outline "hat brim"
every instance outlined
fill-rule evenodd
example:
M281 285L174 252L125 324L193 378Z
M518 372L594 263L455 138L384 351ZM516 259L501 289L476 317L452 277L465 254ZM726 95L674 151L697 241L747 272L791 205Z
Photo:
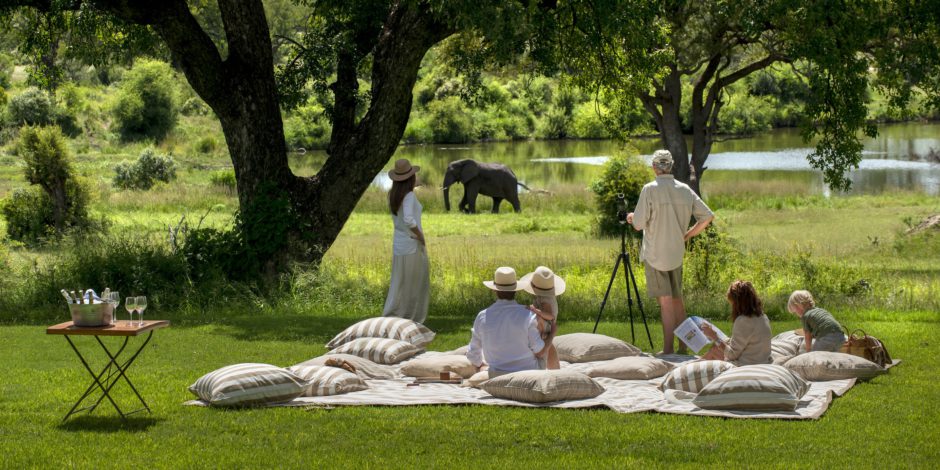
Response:
M551 289L542 289L532 285L532 279L536 272L530 272L520 278L518 282L522 287L523 290L533 295L553 295L557 296L563 294L566 289L566 284L563 278L559 277L556 273L554 276L554 287Z
M493 281L483 281L484 286L490 289L495 291L510 292L516 292L522 289L520 281L518 281L511 286L506 286L498 285Z
M394 169L388 171L388 177L393 181L402 181L406 180L417 173L421 167L413 164L410 171L404 174L399 174L395 173Z

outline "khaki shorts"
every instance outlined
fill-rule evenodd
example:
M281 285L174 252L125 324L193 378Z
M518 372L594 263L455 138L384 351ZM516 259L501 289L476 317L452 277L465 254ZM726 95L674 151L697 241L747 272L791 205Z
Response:
M664 297L673 297L678 298L682 297L682 267L669 271L659 271L652 267L648 263L644 263L645 273L648 295L653 298Z

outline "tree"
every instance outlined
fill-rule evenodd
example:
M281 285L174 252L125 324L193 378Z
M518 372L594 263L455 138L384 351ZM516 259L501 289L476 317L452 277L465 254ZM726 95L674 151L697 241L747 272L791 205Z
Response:
M264 243L271 248L264 254L269 272L280 268L290 257L317 262L334 241L364 191L393 154L403 134L412 103L412 90L422 58L428 49L461 28L470 29L500 17L516 23L526 20L530 9L525 2L400 0L310 1L310 29L304 34L284 38L301 52L280 71L281 87L276 79L271 34L261 0L218 0L218 15L224 33L217 44L210 35L211 26L203 26L186 1L138 2L123 0L73 1L37 0L9 0L6 6L31 7L48 15L64 11L97 19L83 22L84 28L145 27L158 37L197 94L213 109L221 124L235 170L240 210L240 230L247 243ZM297 96L307 80L303 73L320 70L314 81L330 82L332 131L325 164L315 177L298 177L289 169L281 115L281 102ZM371 88L368 93L359 93L359 74L371 76ZM504 31L515 30L506 21ZM207 1L192 3L208 7Z
M62 234L67 226L83 221L85 217L86 191L76 179L72 172L71 160L64 137L58 127L48 127L42 128L22 127L17 145L17 152L25 161L25 178L32 184L40 186L52 202L52 216L55 229L58 234Z
M559 29L555 43L561 51L558 55L571 70L579 83L600 91L612 92L620 100L639 99L655 122L665 149L669 149L677 161L674 170L677 178L690 184L698 193L706 163L716 137L727 87L747 76L776 64L790 64L809 82L811 93L805 109L804 138L819 140L809 159L812 165L822 170L829 185L846 190L850 183L844 176L846 169L857 167L861 154L858 132L873 135L877 130L865 120L870 68L876 64L871 52L896 18L891 2L867 1L716 0L698 1L673 1L649 3L663 30L659 43L647 49L647 59L660 69L648 82L618 73L618 69L636 59L635 29L615 21L623 12L637 9L635 1L612 1L604 11L592 4L579 11L571 27ZM691 122L686 124L680 111L683 98L691 100ZM687 143L683 128L691 128L691 150Z

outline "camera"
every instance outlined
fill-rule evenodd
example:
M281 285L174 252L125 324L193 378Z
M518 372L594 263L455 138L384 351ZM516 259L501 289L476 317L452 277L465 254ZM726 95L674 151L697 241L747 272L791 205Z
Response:
M623 225L627 223L628 210L627 209L625 195L622 193L617 193L617 214L618 222Z

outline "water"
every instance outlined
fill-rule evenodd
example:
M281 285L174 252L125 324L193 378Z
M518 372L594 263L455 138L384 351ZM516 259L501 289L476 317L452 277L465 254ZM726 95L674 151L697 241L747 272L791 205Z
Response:
M612 155L620 151L620 144L614 141L528 141L451 145L401 146L393 159L405 158L422 167L420 175L422 182L432 187L441 185L448 162L466 158L503 163L511 167L519 179L531 187L550 189L557 184L588 184L599 176L602 164ZM702 189L705 194L734 193L805 194L831 194L820 172L811 168L806 158L813 148L803 142L797 129L782 129L747 138L730 140L716 143L706 165L708 169L703 178ZM848 176L853 184L849 194L877 194L900 191L911 191L940 196L940 124L904 123L880 126L878 137L864 140L863 158L859 169L849 172ZM643 155L649 155L660 146L658 139L642 139L631 142ZM295 166L298 158L308 159L307 164L317 167L324 155L311 152L304 156L294 158ZM387 175L383 172L376 176L374 185L385 188L391 187Z

